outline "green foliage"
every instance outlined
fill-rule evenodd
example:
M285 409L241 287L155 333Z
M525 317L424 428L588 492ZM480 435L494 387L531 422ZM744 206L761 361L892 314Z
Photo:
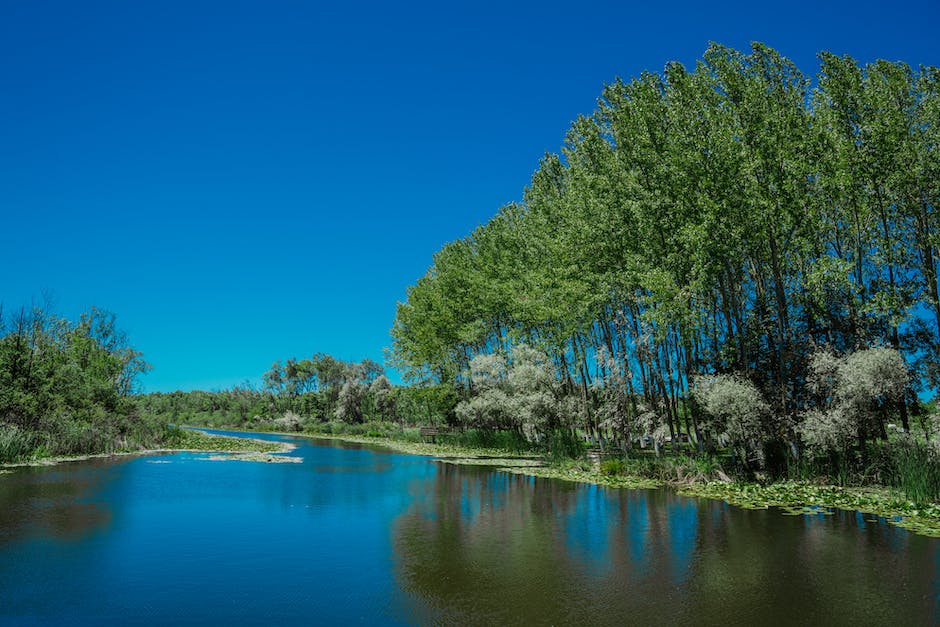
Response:
M305 433L342 436L344 435L402 439L409 441L420 441L417 429L404 430L396 423L385 421L372 421L364 423L347 423L343 421L335 420L330 422L310 424Z
M335 412L335 416L339 419L351 423L361 423L363 420L363 398L368 391L368 387L360 381L352 380L345 382L339 391Z
M38 434L20 429L17 425L5 424L0 424L0 461L7 462L18 462L29 458L40 447L43 440Z
M309 359L288 359L284 363L276 362L264 375L265 388L260 390L249 384L212 392L201 391L146 394L134 397L135 404L139 412L173 423L220 428L225 427L261 430L298 431L337 419L352 423L381 420L417 421L416 412L425 413L425 403L409 402L416 395L391 385L378 364L368 359L358 362L344 362L328 355L318 353ZM426 404L428 408L438 404L429 397Z
M924 445L907 438L892 446L892 453L891 457L894 463L894 476L891 484L901 489L909 500L918 505L925 505L932 502L940 502L940 450L934 445Z
M627 467L623 459L615 458L602 461L599 468L602 475L609 476L626 475Z
M462 425L499 430L513 430L524 433L544 435L551 431L559 422L560 405L557 401L557 384L546 355L524 344L515 345L508 360L498 353L477 355L470 363L470 378L474 393L456 406L455 413Z
M480 429L472 428L439 436L440 441L446 444L474 449L491 449L516 453L531 452L537 448L518 431L498 431L491 429Z
M286 387L276 392L270 388L258 390L247 384L230 389L211 392L201 391L140 394L132 398L135 410L148 419L167 423L220 428L278 431L318 430L320 425L338 420L352 424L398 421L400 428L405 425L438 425L451 423L457 398L453 387L441 385L394 387L375 363L365 359L362 363L344 364L342 372L347 377L341 385L337 380L334 386L295 394ZM334 365L343 363L330 357L327 362Z
M398 417L404 424L415 425L444 425L453 424L455 415L454 411L458 401L458 394L452 385L444 384L427 384L397 387L392 392Z
M21 460L52 455L77 455L122 450L159 443L165 435L164 425L140 419L128 397L137 375L149 369L139 353L128 345L126 336L116 327L114 314L96 309L83 313L75 324L40 308L22 309L12 319L0 313L0 462Z
M555 461L563 459L575 459L581 457L584 453L585 448L583 440L567 429L555 429L549 434L548 443L548 452L551 459Z
M601 461L599 467L600 474L607 477L641 477L669 484L682 485L705 482L718 479L724 470L716 457L709 455L696 457L683 455L663 457L646 454L640 454L628 458L620 457L609 458Z

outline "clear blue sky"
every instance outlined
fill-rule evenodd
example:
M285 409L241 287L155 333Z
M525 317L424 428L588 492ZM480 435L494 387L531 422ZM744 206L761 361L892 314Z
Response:
M8 308L31 303L50 291L61 314L72 316L92 305L109 308L154 369L142 382L147 391L222 387L259 377L273 360L325 351L345 359L381 358L398 301L444 242L465 235L507 201L517 200L543 152L557 149L572 118L591 111L604 83L661 68L672 59L692 65L711 40L744 49L754 39L775 47L809 73L817 71L816 53L823 48L869 61L877 58L940 65L940 5L936 0L917 2L708 3L394 2L126 2L0 0L0 298Z

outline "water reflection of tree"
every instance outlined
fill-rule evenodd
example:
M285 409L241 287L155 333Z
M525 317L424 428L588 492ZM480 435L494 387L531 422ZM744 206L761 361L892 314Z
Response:
M418 501L396 521L394 539L396 576L402 589L412 596L413 611L422 618L447 622L620 623L627 617L632 621L658 621L663 615L662 592L675 589L674 572L685 573L694 547L695 518L674 515L695 507L676 503L664 508L663 492L613 491L593 486L498 473L489 470L442 466L425 499ZM678 551L677 537L688 535L687 551Z
M710 501L702 503L714 513L700 531L701 546L690 577L693 583L684 619L723 618L714 607L731 604L743 620L759 621L776 612L781 622L802 622L807 615L824 624L935 624L937 620L937 595L940 589L935 563L940 555L940 542L911 534L893 526L865 521L870 516L839 510L828 516L785 516L774 510L748 511Z
M812 615L831 623L901 621L919 623L934 622L937 591L936 566L940 543L884 525L867 524L853 513L841 513L822 519L783 516L777 511L747 511L718 502L683 498L667 491L614 490L493 472L487 469L441 465L432 484L394 524L393 538L396 578L412 602L404 617L428 622L599 623L801 622Z
M107 528L112 520L112 513L106 502L93 498L120 475L120 468L131 458L117 458L105 460L89 460L78 466L68 464L53 468L22 468L0 479L0 544L12 542L27 535L42 536L62 540L77 540L92 532Z
M549 489L531 489L532 478L478 469L439 464L436 481L431 482L429 492L396 520L393 540L396 559L396 575L403 590L417 599L419 608L429 612L433 620L452 622L496 622L510 618L544 622L565 614L571 602L568 590L577 585L576 570L566 563L567 553L559 536L558 515L574 505L577 487L556 482Z

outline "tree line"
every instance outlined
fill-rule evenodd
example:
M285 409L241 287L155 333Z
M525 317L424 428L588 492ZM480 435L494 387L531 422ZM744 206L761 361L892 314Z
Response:
M394 422L400 425L429 424L444 422L456 403L455 394L446 386L409 387L392 385L382 365L368 358L359 362L342 360L326 353L317 353L308 358L278 360L262 375L260 387L249 382L222 391L158 392L137 396L135 402L142 412L179 424L298 431L307 429L320 430L325 423L338 422L347 425L363 425L376 422Z
M520 430L537 439L555 431L586 432L597 441L613 440L627 450L638 440L675 444L684 432L701 451L732 441L755 467L798 459L808 450L827 456L888 439L890 429L931 431L917 394L935 390L940 380L940 300L937 271L940 187L940 71L886 60L863 65L849 57L823 52L815 81L774 50L758 43L745 52L712 43L693 68L670 62L664 71L606 85L593 113L574 120L559 154L545 154L519 202L508 204L466 237L446 244L399 304L394 326L392 360L413 381L452 385L462 399L451 420ZM530 397L519 410L520 389Z

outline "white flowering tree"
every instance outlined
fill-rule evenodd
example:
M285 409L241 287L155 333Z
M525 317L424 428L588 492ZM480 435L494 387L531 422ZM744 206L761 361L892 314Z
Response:
M817 406L805 412L799 430L807 445L818 450L843 451L856 442L871 438L886 438L885 422L889 411L901 400L910 381L910 372L901 354L893 349L879 347L862 350L845 356L840 356L828 351L818 351L812 355L807 380L809 389L816 396Z
M519 431L529 437L537 437L551 430L558 423L557 383L551 364L543 353L525 344L519 344L512 349L509 359L498 353L477 355L470 361L470 377L474 393L469 399L459 403L456 409L457 416L464 424L486 428Z
M696 380L693 392L705 415L701 425L702 431L721 445L730 445L739 451L744 459L761 461L762 443L768 436L768 420L770 416L770 407L754 384L748 379L735 375L713 375L700 377Z
M375 412L382 418L386 420L391 420L395 419L397 413L397 409L393 392L393 388L389 380L384 374L380 374L370 384L369 389L373 402Z

